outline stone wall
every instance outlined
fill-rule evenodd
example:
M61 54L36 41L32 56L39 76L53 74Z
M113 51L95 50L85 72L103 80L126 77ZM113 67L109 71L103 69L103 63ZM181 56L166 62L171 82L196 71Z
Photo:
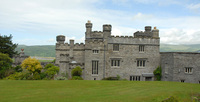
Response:
M164 52L166 53L161 53L161 59L162 71L163 75L162 80L167 81L176 81L180 82L183 81L189 83L199 83L200 79L200 64L199 66L200 60L200 53L181 52L180 52ZM192 69L191 73L186 72L186 68L192 68Z

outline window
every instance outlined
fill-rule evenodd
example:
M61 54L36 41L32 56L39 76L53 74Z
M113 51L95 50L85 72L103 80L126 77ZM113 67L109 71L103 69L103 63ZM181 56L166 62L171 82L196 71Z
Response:
M137 60L137 67L145 67L145 64L146 60Z
M185 80L181 80L181 81L183 84Z
M93 50L93 51L94 54L98 54L99 52L99 50Z
M96 80L96 78L93 79Z
M185 69L185 73L192 73L192 68L190 67L186 67Z
M140 76L130 76L130 81L140 81Z
M92 74L98 74L98 61L92 61Z
M144 52L144 45L139 45L139 52Z
M119 67L120 65L120 59L112 59L111 62L111 66L115 66Z
M119 44L113 44L113 51L119 51Z

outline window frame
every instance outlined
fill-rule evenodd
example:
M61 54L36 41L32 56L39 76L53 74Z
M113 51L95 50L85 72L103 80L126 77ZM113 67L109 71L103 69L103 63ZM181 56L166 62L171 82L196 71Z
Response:
M145 50L145 45L139 45L139 52L144 52Z
M119 51L119 44L113 44L113 51Z
M147 59L136 59L136 66L139 68L145 68L146 66Z
M92 50L93 54L99 54L99 50L94 49Z
M193 67L185 67L184 70L185 73L188 74L192 74L193 72Z
M99 62L98 60L92 60L92 74L94 75L98 75Z
M111 58L111 67L120 67L121 63L121 59L119 58Z

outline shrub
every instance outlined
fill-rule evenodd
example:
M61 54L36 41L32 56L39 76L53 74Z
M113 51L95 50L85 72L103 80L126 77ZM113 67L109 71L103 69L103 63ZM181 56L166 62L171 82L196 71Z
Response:
M155 71L153 72L155 76L157 81L160 81L162 76L162 70L160 66L159 66L155 69L157 70L153 70Z
M34 72L33 79L36 80L41 80L40 74L36 72L35 74Z
M71 73L72 77L75 76L79 76L79 78L82 74L82 70L79 65L78 67L77 65L77 67L73 69Z
M24 77L23 73L19 72L14 72L16 73L9 75L11 76L6 77L6 79L11 80L23 80L24 78Z
M73 75L72 80L83 80L83 78L79 76L74 76Z
M51 64L47 64L45 67L46 71L45 72L47 76L48 79L52 79L56 73L57 74L59 71L59 67L55 66L54 65L50 63Z
M17 65L17 66L13 68L16 72L22 72L23 70L21 66L19 65Z
M108 78L104 78L101 80L119 80L118 77L106 77Z
M67 80L67 78L65 77L60 76L62 77L56 77L55 80Z
M28 58L23 61L21 65L22 67L23 68L27 70L31 73L35 73L36 72L40 73L42 68L42 67L40 63L37 59L29 57L30 58Z
M45 72L41 72L43 73L40 73L40 78L43 79L47 77L47 74Z

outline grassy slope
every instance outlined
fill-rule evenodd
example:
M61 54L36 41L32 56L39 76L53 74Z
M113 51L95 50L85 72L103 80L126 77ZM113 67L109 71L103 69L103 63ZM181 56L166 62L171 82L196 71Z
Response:
M200 84L194 84L174 82L146 82L140 81L142 82L130 81L86 81L88 80L80 81L47 81L43 80L39 81L16 81L0 80L0 101L3 102L7 101L12 102L49 102L53 101L58 102L72 102L76 101L91 102L97 101L102 102L102 101L107 102L126 102L130 101L139 102L139 101L150 102L160 101L169 97L169 96L173 96L177 97L181 101L191 101L191 95L200 92Z

